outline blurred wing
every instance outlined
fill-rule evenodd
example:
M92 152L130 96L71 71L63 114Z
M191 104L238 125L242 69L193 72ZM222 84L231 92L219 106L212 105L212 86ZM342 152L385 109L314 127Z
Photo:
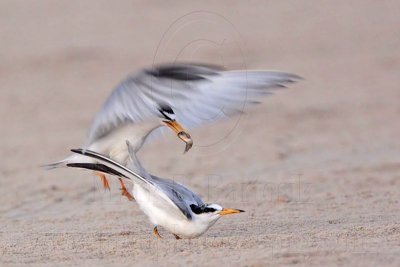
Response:
M126 123L139 123L158 116L158 108L155 102L151 98L150 92L145 87L141 85L142 80L141 75L133 75L124 80L115 88L96 115L89 131L89 135L85 147L94 141L106 135L111 132L116 128Z
M174 111L178 122L185 127L192 127L215 121L242 112L247 104L252 103L260 96L271 94L275 89L284 87L284 83L297 81L300 77L292 74L272 71L250 71L246 70L226 71L216 66L196 64L176 64L172 65L164 65L151 69L145 69L127 78L117 86L96 115L89 133L88 144L110 132L115 128L125 123L139 123L148 119L160 117L158 109L164 105L170 106Z
M170 86L172 107L176 114L177 121L188 128L214 122L244 112L247 105L255 104L259 103L260 97L272 94L276 90L285 87L286 83L294 82L300 79L300 77L292 74L270 71L237 70L235 71L220 71L213 75L205 76L207 79L197 82L187 82L186 88L182 91L176 86ZM183 94L186 98L184 100Z

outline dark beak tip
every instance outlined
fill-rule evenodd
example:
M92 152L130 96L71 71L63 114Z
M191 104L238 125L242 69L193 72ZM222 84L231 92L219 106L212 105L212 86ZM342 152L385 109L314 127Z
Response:
M246 212L243 210L239 210L241 209L237 210L242 213L242 212Z
M189 134L185 132L184 133L183 131L178 133L178 137L186 143L185 149L183 154L184 154L189 151L192 147L193 146L193 142Z
M184 151L184 155L186 153L192 148L192 144L187 144Z

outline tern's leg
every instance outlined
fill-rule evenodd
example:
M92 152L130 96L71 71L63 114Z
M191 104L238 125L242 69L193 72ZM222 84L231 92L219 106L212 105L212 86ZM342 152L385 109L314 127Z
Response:
M103 185L104 189L106 189L110 190L109 182L108 181L106 177L103 173L99 172L95 172L95 175L99 177Z
M176 240L177 238L177 240L181 239L178 235L174 234L173 234Z
M124 183L123 182L123 181L120 177L118 178L121 186L120 191L121 189L121 194L122 196L126 196L130 202L131 201L135 199L134 198L127 190Z
M158 232L157 226L155 226L153 230L154 236L155 234L157 238L160 239L162 238Z

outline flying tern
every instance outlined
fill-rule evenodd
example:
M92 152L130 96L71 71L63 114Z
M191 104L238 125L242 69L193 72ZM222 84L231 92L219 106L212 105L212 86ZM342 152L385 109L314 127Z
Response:
M189 133L186 129L212 122L243 112L245 105L256 103L259 97L267 95L289 83L301 79L299 76L285 72L262 70L227 70L218 66L202 64L196 64L174 63L143 69L129 76L117 85L95 116L83 149L99 152L126 167L129 156L125 143L126 139L130 142L132 150L136 153L143 145L150 135L157 136L156 132L164 126L169 127L180 139L186 143L185 153L192 147L193 141ZM73 167L77 163L94 161L94 159L74 154L61 161L48 165L51 168L66 166ZM95 172L101 179L105 188L109 188L108 181L103 172ZM132 200L125 188L122 180L120 180L122 193Z

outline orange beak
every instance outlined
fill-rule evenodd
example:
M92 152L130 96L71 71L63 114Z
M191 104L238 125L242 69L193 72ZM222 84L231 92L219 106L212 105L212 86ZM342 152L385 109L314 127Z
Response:
M237 213L245 212L244 210L234 209L227 208L223 208L219 213L221 215L225 215Z
M186 143L186 145L184 153L185 153L190 150L193 145L193 141L189 133L175 120L168 120L170 121L164 120L163 122L172 130L177 134L178 138L179 138Z

